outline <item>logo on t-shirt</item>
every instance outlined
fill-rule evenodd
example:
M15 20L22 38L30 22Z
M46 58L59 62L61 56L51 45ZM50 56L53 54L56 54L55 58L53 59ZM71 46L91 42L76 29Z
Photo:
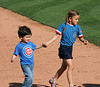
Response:
M32 52L30 48L26 48L25 51L25 52L27 55L31 55Z
M82 33L82 30L79 31Z
M74 34L74 37L78 36L77 35L76 31Z
M28 45L23 48L23 53L25 57L30 58L32 57L33 53L31 46Z

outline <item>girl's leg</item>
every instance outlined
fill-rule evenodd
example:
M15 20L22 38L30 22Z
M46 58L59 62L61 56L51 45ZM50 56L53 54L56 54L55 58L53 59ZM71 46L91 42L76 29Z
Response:
M62 60L62 64L61 67L57 72L54 77L54 81L56 82L56 81L62 74L67 68L67 66L65 62L63 61L65 60Z
M68 66L67 76L69 85L70 87L73 86L72 74L74 67L73 66L72 59L68 59L64 60L64 61Z
M61 67L57 72L53 78L48 81L51 83L51 87L57 87L55 85L56 81L62 74L66 69L67 67L66 63L62 60L62 63ZM53 83L54 83L54 84L53 85Z

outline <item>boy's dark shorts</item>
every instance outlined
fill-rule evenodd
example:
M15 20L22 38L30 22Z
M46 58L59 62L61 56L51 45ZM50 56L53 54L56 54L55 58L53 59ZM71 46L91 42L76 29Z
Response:
M59 55L60 59L73 59L72 54L72 52L73 46L60 45L59 51Z

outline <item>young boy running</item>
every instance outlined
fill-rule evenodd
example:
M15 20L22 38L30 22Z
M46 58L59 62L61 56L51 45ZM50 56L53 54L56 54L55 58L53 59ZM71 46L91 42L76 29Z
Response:
M33 52L34 50L42 47L42 43L41 45L35 45L34 43L30 42L30 39L32 35L30 28L29 28L26 26L21 26L20 28L19 26L18 35L19 37L21 41L20 41L16 47L12 57L11 60L12 64L13 63L15 59L19 54L21 66L23 72L24 72L25 77L24 84L23 82L22 87L32 87L34 72L34 65Z

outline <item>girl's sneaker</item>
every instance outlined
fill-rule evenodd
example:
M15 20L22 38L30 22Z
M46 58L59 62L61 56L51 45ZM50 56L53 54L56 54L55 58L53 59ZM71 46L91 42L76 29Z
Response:
M56 87L56 83L54 82L53 78L49 80L49 82L51 85L51 87Z

